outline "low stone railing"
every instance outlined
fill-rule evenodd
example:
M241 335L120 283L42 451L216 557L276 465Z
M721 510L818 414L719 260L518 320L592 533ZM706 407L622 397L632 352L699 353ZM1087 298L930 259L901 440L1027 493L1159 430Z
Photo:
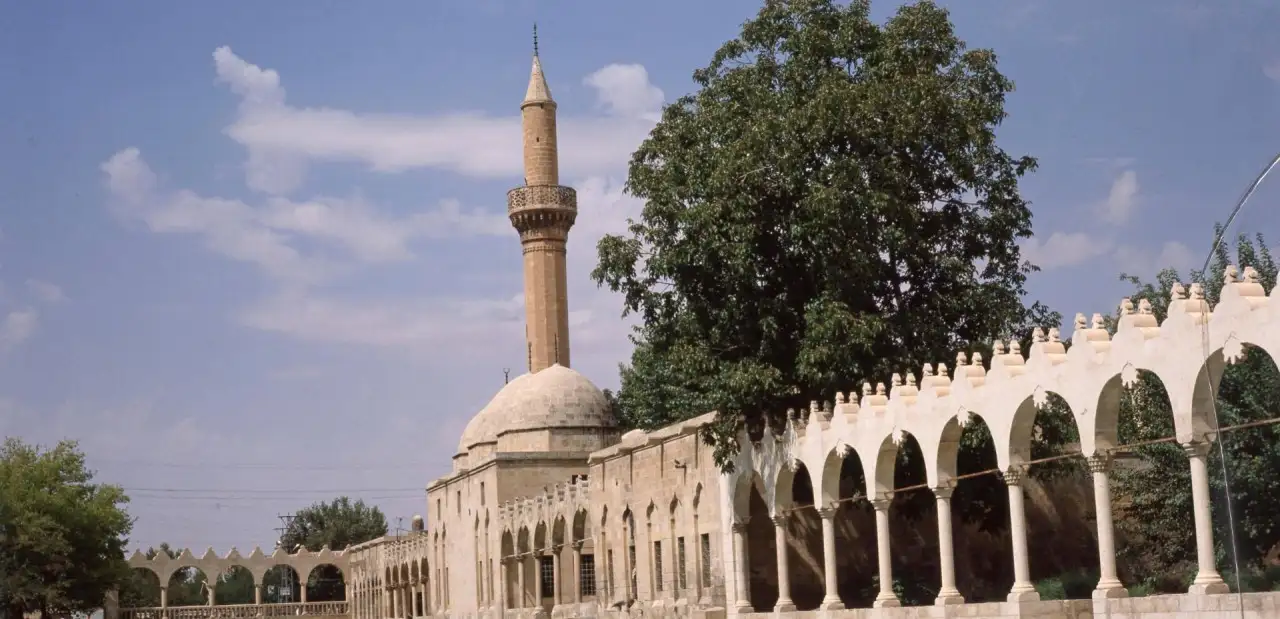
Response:
M267 617L308 616L347 616L349 611L348 602L344 601L331 602L286 603L257 605L253 604L135 608L122 608L119 615L120 619L233 619Z

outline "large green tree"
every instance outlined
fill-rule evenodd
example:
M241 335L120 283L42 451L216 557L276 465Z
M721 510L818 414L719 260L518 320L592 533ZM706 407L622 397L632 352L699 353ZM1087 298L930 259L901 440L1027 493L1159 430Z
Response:
M280 543L291 552L299 546L315 551L326 546L336 551L386 535L388 530L386 518L379 508L365 504L362 500L352 501L345 495L327 503L320 502L298 511L281 537ZM310 575L297 575L302 578L308 578L308 599L312 601L342 600L344 584L343 576L334 566L324 566L313 571Z
M1195 573L1196 557L1189 468L1183 450L1173 442L1139 446L1130 451L1141 464L1123 467L1115 475L1115 490L1123 517L1116 520L1120 535L1119 558L1129 581L1148 591L1184 591ZM1237 556L1245 577L1244 588L1268 588L1280 583L1274 574L1263 582L1256 582L1280 552L1280 530L1275 517L1275 497L1280 495L1280 433L1273 425L1224 432L1210 454L1210 479L1213 496L1215 545L1220 568L1230 578ZM1244 357L1226 368L1220 380L1216 405L1219 425L1224 427L1271 419L1280 414L1280 374L1273 359L1259 349L1246 347ZM1153 375L1143 374L1121 399L1120 438L1123 444L1175 436L1171 410L1163 385ZM1203 283L1206 300L1215 305L1220 298L1224 271L1229 264L1254 267L1265 290L1274 290L1279 269L1262 236L1238 236L1233 250L1226 242L1217 246L1207 271L1192 271L1188 281ZM1165 320L1174 283L1185 281L1174 269L1165 269L1153 283L1123 275L1134 287L1132 301L1149 300L1158 319ZM1228 519L1222 454L1226 464L1234 522ZM1232 553L1232 523L1237 544Z
M105 594L128 575L123 551L133 524L123 506L129 501L119 486L94 483L94 473L87 468L83 454L74 442L65 441L46 449L9 437L0 448L0 607L11 617L21 617L23 613L38 611L57 614L85 613L101 607Z
M907 4L883 25L872 22L868 0L769 0L736 38L719 47L708 66L693 72L698 90L673 102L632 158L626 189L645 203L626 235L602 238L594 280L624 295L626 312L642 317L630 366L622 368L618 413L627 426L650 428L715 409L720 415L709 435L722 467L736 450L738 429L780 422L785 410L899 371L916 371L974 343L1022 333L1034 323L1057 321L1043 307L1023 305L1024 281L1033 267L1021 258L1017 241L1031 234L1031 214L1018 189L1019 178L1036 167L1034 158L1012 156L997 145L995 134L1013 83L998 71L993 50L965 48L944 10L929 1Z

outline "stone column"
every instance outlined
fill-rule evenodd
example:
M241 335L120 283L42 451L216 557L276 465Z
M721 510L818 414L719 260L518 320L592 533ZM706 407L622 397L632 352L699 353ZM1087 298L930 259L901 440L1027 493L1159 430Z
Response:
M206 582L207 596L206 606L211 607L215 605L216 587L216 576L214 582Z
M1193 512L1196 534L1198 569L1197 575L1189 589L1189 593L1202 595L1226 593L1230 590L1217 571L1214 556L1214 546L1207 462L1210 445L1209 441L1194 441L1183 445L1185 453L1189 459L1193 497Z
M167 591L167 585L162 584L159 589L160 593L160 608L168 608Z
M502 557L499 564L502 588L501 589L502 600L504 608L513 608L512 597L511 592L512 588L510 568L510 558Z
M1113 515L1109 485L1109 473L1112 462L1111 455L1103 453L1090 456L1087 460L1092 475L1095 505L1100 575L1100 579L1092 597L1099 599L1128 597L1127 591L1117 576L1113 524Z
M584 541L578 541L573 543L572 547L573 553L573 564L571 578L574 603L580 605L582 601L581 574L582 570L582 550L584 545Z
M775 538L778 584L778 598L774 610L778 612L793 612L796 608L791 598L788 555L788 542L786 528L786 516L779 515L771 517L775 528Z
M262 605L263 587L263 583L255 583L254 588L254 604L258 605Z
M818 508L818 513L821 519L823 549L825 594L819 608L825 610L837 610L845 608L838 591L838 580L835 535L835 520L838 510L834 507Z
M1007 485L1010 517L1010 530L1013 554L1015 580L1007 599L1010 602L1036 601L1040 599L1030 579L1029 558L1027 543L1024 495L1022 484L1025 477L1025 470L1018 466L1011 466L1004 472L1004 479Z
M935 601L936 605L964 604L964 599L956 587L955 580L954 555L950 500L954 490L953 486L940 486L933 489L936 500L940 561L940 589Z
M299 574L298 586L299 594L299 599L301 603L307 603L307 593L306 578Z
M521 609L525 608L526 589L525 588L526 555L518 555L516 562L517 570L518 592L517 609Z
M735 555L734 567L735 585L737 593L735 606L738 613L750 613L754 610L750 600L748 585L748 572L746 562L746 532L748 519L744 518L732 524L733 540Z
M893 590L893 585L889 510L891 502L890 497L886 495L882 498L871 500L875 512L877 535L878 570L880 583L880 590L873 603L873 608L894 607L900 606L900 602Z
M552 547L553 571L552 595L553 601L553 606L560 606L562 602L561 589L562 589L561 562L561 553L563 550L563 545L556 545ZM538 581L541 582L541 577Z

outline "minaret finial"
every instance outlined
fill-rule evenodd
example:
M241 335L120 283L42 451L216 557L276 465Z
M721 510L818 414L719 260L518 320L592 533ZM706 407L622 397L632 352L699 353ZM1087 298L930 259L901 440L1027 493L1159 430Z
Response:
M539 54L538 43L537 26L535 21L533 27L533 54L536 58Z

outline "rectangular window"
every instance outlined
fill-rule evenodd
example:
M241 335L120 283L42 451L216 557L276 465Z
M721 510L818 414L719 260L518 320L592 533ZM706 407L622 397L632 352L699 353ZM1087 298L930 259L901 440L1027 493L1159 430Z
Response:
M653 557L654 565L655 587L656 591L660 592L664 590L663 581L663 567L661 541L653 541Z
M462 508L461 493L459 489L456 493L456 511L458 515L461 515L461 506Z
M579 579L580 592L582 596L596 596L596 577L594 558L593 554L585 554L581 556Z
M554 567L554 561L553 557L545 556L539 558L540 585L539 596L543 598L553 597L555 580Z
M702 533L700 537L701 573L702 586L709 586L711 579L711 547L710 538L708 533Z
M627 594L633 597L638 597L637 576L636 551L634 544L629 547L630 573L629 582L630 580L630 589Z
M483 506L485 505L485 482L480 482L480 505Z
M677 577L677 586L678 590L684 590L688 588L687 579L687 568L685 538L682 536L677 538L677 557L676 561Z
M606 562L605 581L606 593L607 591L611 596L613 592L614 574L614 569L613 550L609 548L606 552Z

